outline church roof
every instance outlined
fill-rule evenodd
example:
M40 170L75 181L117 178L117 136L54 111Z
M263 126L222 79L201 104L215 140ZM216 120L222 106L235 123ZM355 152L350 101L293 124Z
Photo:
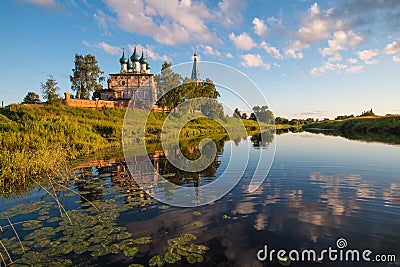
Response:
M121 65L122 64L128 64L128 60L125 56L124 54L124 50L123 49L123 53L119 61Z
M139 61L139 54L137 52L136 45L135 45L133 54L132 54L131 58L130 58L132 62L135 62Z

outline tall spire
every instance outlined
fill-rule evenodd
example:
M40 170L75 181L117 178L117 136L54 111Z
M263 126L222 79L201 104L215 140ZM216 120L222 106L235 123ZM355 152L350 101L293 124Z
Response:
M194 56L194 60L192 69L191 78L194 81L200 81L200 76L198 68L197 58L197 54L195 49Z

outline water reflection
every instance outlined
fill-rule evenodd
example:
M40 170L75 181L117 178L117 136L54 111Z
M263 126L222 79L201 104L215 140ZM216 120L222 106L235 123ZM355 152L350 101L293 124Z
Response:
M169 207L152 199L138 187L130 175L123 158L113 157L98 159L79 165L77 171L78 180L71 182L71 187L77 189L84 197L73 196L79 202L69 201L70 206L79 205L83 210L89 201L115 199L121 209L117 224L125 227L134 237L151 236L153 242L148 247L143 247L137 256L128 258L123 255L113 255L90 259L94 266L127 266L132 263L147 265L152 256L165 253L166 245L169 239L188 233L196 235L199 241L210 247L201 266L279 266L277 262L263 264L256 259L256 252L266 244L272 249L325 249L329 246L335 246L336 238L343 237L347 239L351 248L370 249L376 253L399 254L398 246L400 223L400 167L392 157L400 158L398 147L379 144L373 145L324 136L302 133L276 136L279 144L275 161L268 178L255 193L248 193L247 186L251 178L253 162L249 166L239 184L222 199L202 207L190 208ZM196 174L180 172L165 159L165 152L173 155L175 150L160 151L155 143L150 153L151 163L162 174L178 184L192 187L212 182L225 167L225 143L234 142L232 149L240 150L249 146L253 148L250 156L260 152L260 137L256 135L250 138L238 138L234 141L216 140L219 151L211 168ZM194 141L180 147L185 155L196 157L198 143ZM134 155L138 173L144 171L150 166L142 165L144 155ZM345 157L330 158L333 149L342 145ZM323 262L324 266L342 266L343 262ZM296 263L296 266L321 266L321 263ZM370 263L369 266L395 266L388 263ZM356 263L346 263L346 266L364 266L364 262ZM186 266L187 262L183 260L176 266ZM74 263L81 256L73 255ZM370 158L360 157L361 152Z

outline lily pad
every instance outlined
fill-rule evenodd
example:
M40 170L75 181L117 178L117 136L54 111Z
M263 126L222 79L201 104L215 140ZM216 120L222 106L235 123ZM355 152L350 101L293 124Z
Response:
M202 213L197 211L193 211L195 212L192 212L192 215L196 216L200 216Z
M127 267L145 267L143 265L139 264L131 264Z
M31 220L27 221L22 224L23 228L23 230L27 230L27 231L36 229L42 227L42 223L40 221L36 220Z
M159 255L156 255L152 257L149 261L149 266L152 267L162 267L164 265L165 261L163 257Z
M160 208L159 209L163 210L168 209L171 207L167 205L162 205L158 207Z
M194 253L186 257L186 260L191 264L199 263L203 262L204 259L202 255Z
M198 221L196 222L195 223L194 221L193 226L198 227L202 227L204 224L202 222Z
M173 264L181 260L181 256L179 254L172 252L166 252L164 256L165 261L171 264Z
M72 243L68 242L60 244L58 248L60 252L60 253L64 254L68 254L74 250L74 247Z
M148 236L144 236L146 237L141 237L134 240L135 245L136 244L141 245L147 244L152 242L152 238Z
M123 253L126 257L134 257L139 251L140 250L136 247L129 247L125 249Z

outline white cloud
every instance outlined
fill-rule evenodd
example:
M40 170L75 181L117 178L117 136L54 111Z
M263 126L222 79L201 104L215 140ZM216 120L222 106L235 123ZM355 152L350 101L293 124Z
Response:
M324 73L330 72L331 71L335 71L336 73L340 73L341 71L342 70L347 69L347 65L342 64L338 63L334 63L329 61L327 61L320 67L313 67L310 72L310 74L314 76L318 76Z
M161 44L179 44L202 41L207 42L215 42L218 40L205 23L213 18L210 11L204 3L199 2L170 0L167 6L163 0L139 0L135 1L105 0L110 9L116 14L117 25L123 30L128 32L137 33L151 37Z
M219 57L221 54L219 51L208 45L201 45L201 49L202 49L204 54L206 55L217 56Z
M303 53L301 52L297 52L296 50L290 49L285 49L285 55L295 59L302 59L303 57Z
M252 22L254 26L253 27L255 33L260 36L265 36L267 34L268 30L267 26L266 25L263 20L256 17L255 17Z
M361 65L356 65L358 66L353 66L348 68L346 71L348 73L356 73L363 69L365 67Z
M245 50L249 50L256 46L256 44L254 40L246 33L245 32L237 36L233 33L230 34L229 37L234 43L237 48Z
M111 45L104 42L100 42L91 44L91 43L87 41L83 41L83 44L88 47L94 47L100 49L109 54L113 55L117 55L122 53L122 49L118 47L114 46Z
M400 43L399 43L395 41L387 45L384 49L384 53L387 54L394 54L398 52L400 52Z
M333 56L328 58L328 61L331 62L338 62L342 60L342 56L339 54L337 53Z
M282 59L283 57L280 52L278 48L275 47L268 44L267 42L263 41L262 41L260 45L265 51L273 57L277 59Z
M400 62L400 57L398 56L393 56L392 58L393 62L397 62L395 63Z
M222 0L222 1L218 3L219 11L216 15L216 16L223 26L230 28L230 27L237 26L243 19L243 14L242 16L243 11L247 8L247 1L243 0Z
M246 54L241 56L242 60L241 65L245 67L264 67L268 70L271 68L270 64L266 64L264 63L262 58L261 55L257 54Z
M228 51L225 55L226 58L233 58L233 55L229 52Z
M357 54L359 56L360 60L364 61L365 64L375 64L379 62L376 60L371 60L371 59L379 54L379 51L376 49L372 50L366 50L358 51Z
M303 18L302 25L298 30L296 34L299 40L306 44L310 44L315 43L321 39L329 37L330 30L332 27L330 22L320 11L318 4L314 3L310 8L307 13Z
M299 51L301 51L309 47L309 45L304 43L303 42L299 40L295 40L289 44L288 48L285 49L285 55L291 57L295 59L302 59L303 57L303 53Z
M324 56L331 55L336 52L342 50L346 50L348 45L352 46L353 47L358 45L364 39L359 35L357 34L352 31L335 31L332 39L328 40L328 47L326 47L321 50L321 54Z
M358 59L356 58L351 58L346 60L348 61L348 62L352 64L357 64L358 63Z

